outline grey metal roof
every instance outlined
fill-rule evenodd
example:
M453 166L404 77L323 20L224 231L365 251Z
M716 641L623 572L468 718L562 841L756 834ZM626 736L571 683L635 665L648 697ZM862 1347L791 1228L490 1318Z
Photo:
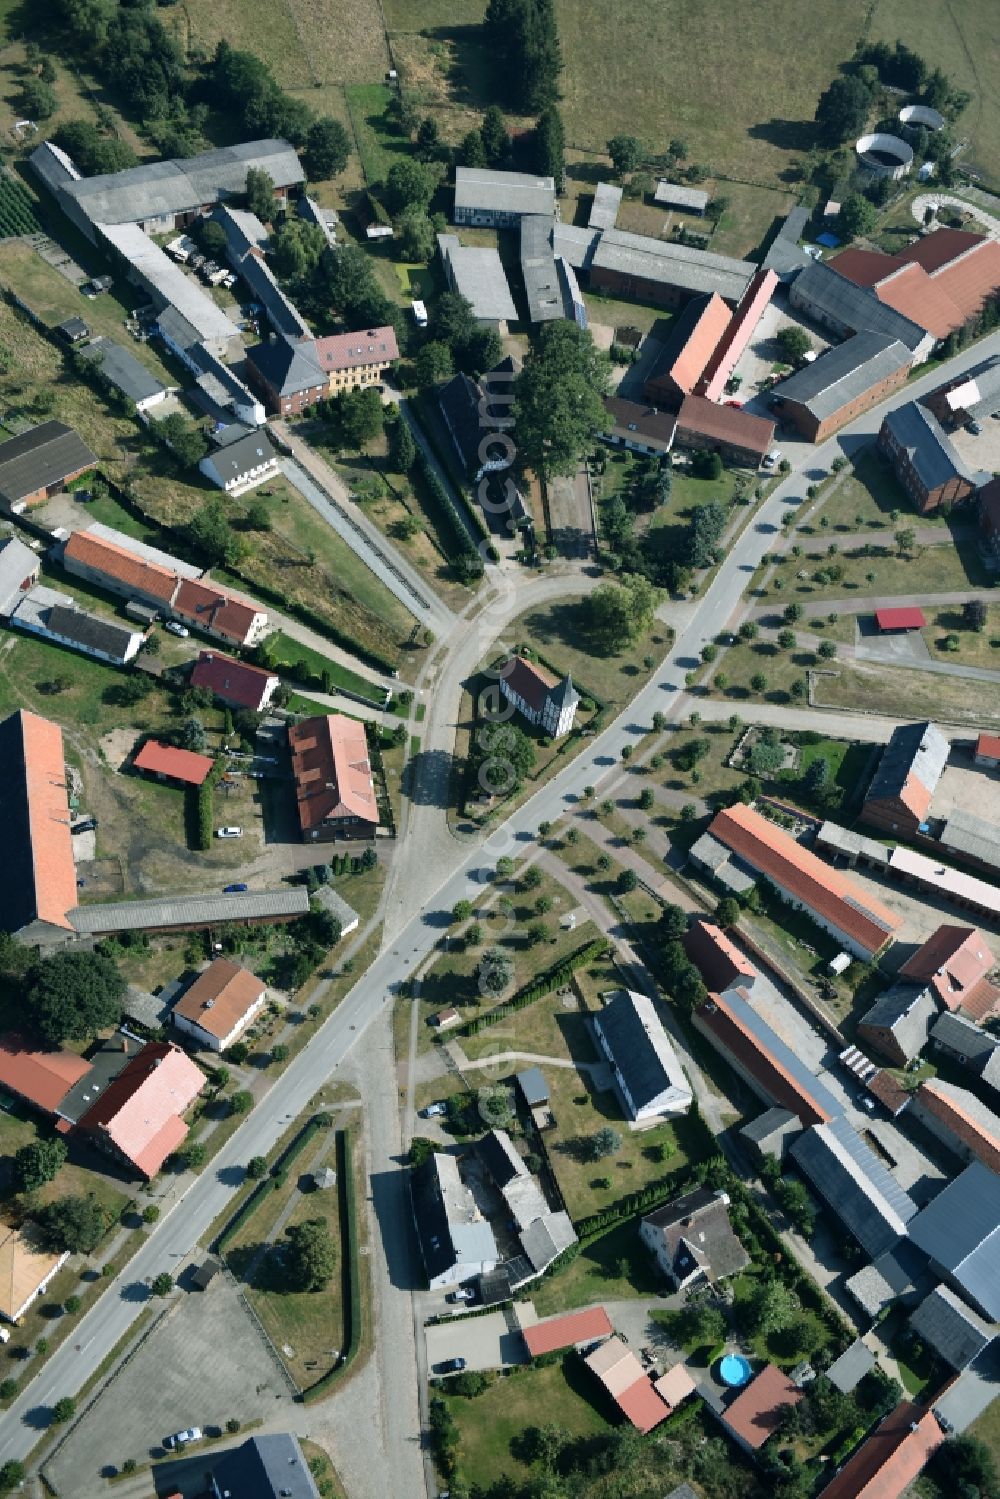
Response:
M752 1006L742 990L737 985L725 992L725 999L742 1026L749 1031L759 1046L773 1058L795 1081L799 1089L803 1090L823 1111L833 1117L841 1114L843 1106L836 1096L827 1088L799 1055L781 1038Z
M879 300L871 288L856 285L838 272L828 263L811 260L794 281L791 292L792 305L797 307L805 299L824 316L855 333L865 329L881 333L898 340L912 350L916 350L928 337L925 330Z
M855 1340L826 1371L826 1376L835 1387L844 1394L850 1394L875 1365L875 1356L860 1338Z
M792 1156L844 1226L868 1253L875 1256L890 1248L906 1231L906 1224L917 1212L917 1206L843 1116L838 1116L828 1123L810 1128L789 1146Z
M101 652L123 661L135 636L141 632L87 612L77 607L68 596L66 602L53 605L49 608L46 624L51 632L80 646Z
M958 1013L944 1011L931 1027L931 1037L933 1041L959 1058L970 1070L982 1073L1000 1049L1000 1040L983 1029L972 1020Z
M90 1069L61 1099L56 1111L59 1117L75 1124L94 1104L98 1098L133 1059L145 1043L123 1028L94 1047L85 1059L90 1063Z
M949 815L939 836L939 840L943 847L965 854L995 869L1000 870L1000 832L996 825L962 808L955 808Z
M285 140L263 139L211 150L189 158L147 163L125 171L86 178L61 184L63 192L74 199L91 221L107 225L131 223L186 212L230 195L245 193L247 171L251 168L264 169L279 188L304 182L304 173L294 149Z
M842 827L830 821L824 821L817 835L817 843L836 852L851 855L857 854L878 865L889 866L890 850L875 839Z
M315 225L321 229L328 243L332 248L336 243L336 227L340 221L336 210L320 206L311 196L303 194L298 201L297 210L300 218Z
M516 1179L530 1176L527 1166L512 1144L509 1134L504 1130L492 1129L476 1144L476 1150L485 1168L501 1192Z
M812 263L812 259L798 243L810 218L810 210L800 205L792 209L786 217L768 249L762 263L762 268L774 270L781 281L787 283Z
M940 1285L912 1312L910 1325L914 1332L954 1369L962 1370L996 1337L996 1330L968 1306L947 1286Z
M411 1196L422 1256L429 1280L433 1281L457 1264L479 1265L500 1258L489 1223L478 1213L470 1191L461 1180L455 1156L435 1152L410 1173Z
M296 1436L284 1433L254 1435L236 1448L222 1454L212 1463L211 1470L216 1492L236 1499L319 1499L319 1491L311 1474Z
M646 995L622 988L595 1015L594 1019L628 1088L633 1105L637 1111L654 1101L669 1087L690 1092L690 1086L651 999Z
M704 832L691 847L690 856L693 862L708 869L716 880L735 894L744 894L756 884L756 875L736 860L731 851L709 832Z
M40 559L17 536L12 535L0 540L0 615L7 615L22 595L22 585L26 579L38 573Z
M704 212L709 200L709 195L707 191L677 184L661 178L657 183L654 198L655 203L688 209L698 212Z
M319 364L312 343L294 343L282 338L273 338L269 341L256 345L247 350L247 359L280 395L289 395L315 387L326 386L328 381Z
M138 225L130 222L117 224L98 223L96 227L112 249L124 259L145 285L154 300L159 300L161 307L171 306L197 333L199 341L207 339L228 341L239 336L239 330L222 309L194 279L164 253Z
M15 503L38 490L60 482L68 476L95 465L97 458L74 430L59 421L51 420L40 424L17 436L0 443L0 497L10 503Z
M622 187L608 183L599 183L596 188L589 216L588 227L603 230L613 228L620 208L623 194Z
M157 929L175 926L197 926L303 915L309 911L309 896L304 886L230 894L188 894L102 904L90 904L76 908L70 915L74 928L83 936L130 930Z
M553 214L555 207L555 186L553 177L486 169L458 167L456 171L455 192L455 207L467 210L484 209L488 211L522 214Z
M360 916L340 894L328 884L321 884L312 897L314 901L332 914L340 925L342 936L358 928Z
M739 1132L742 1137L755 1144L760 1145L778 1135L783 1136L790 1133L798 1133L801 1129L801 1125L797 1117L787 1109L775 1106L766 1110L742 1127Z
M212 219L222 227L227 237L227 257L231 266L240 276L261 304L274 331L284 337L293 340L312 337L312 331L295 306L280 287L262 252L269 239L265 227L254 214L221 204L213 212Z
M950 1435L961 1435L984 1413L1000 1395L1000 1346L995 1342L988 1347L935 1399L932 1408L944 1430Z
M888 1028L908 1061L917 1056L927 1042L931 1022L938 1008L932 992L915 984L903 982L893 985L881 994L872 1007L860 1020L859 1026Z
M540 215L525 215L520 222L520 262L528 304L530 321L537 322L561 319L566 315L562 287L552 244L553 218Z
M585 269L589 270L596 249L601 237L601 232L589 227L570 225L556 218L552 227L552 247L554 254L563 258L576 270Z
M66 153L51 142L45 141L35 148L28 157L29 163L35 174L48 190L55 195L59 189L80 179L80 173Z
M1000 1318L1000 1177L978 1161L973 1161L934 1198L909 1224L909 1238L941 1267L980 1310L994 1319Z
M568 1215L562 1212L549 1213L532 1221L519 1235L521 1247L535 1271L541 1272L561 1253L578 1240Z
M675 286L693 293L714 291L730 302L739 302L759 267L753 263L691 248L672 241L659 240L614 229L604 232L593 256L592 268L612 271L625 276Z
M440 233L436 239L452 288L469 301L475 318L492 321L516 321L517 314L501 259L495 249L462 246L457 236Z
M915 400L887 412L883 423L906 454L922 484L929 490L959 477L977 486L989 476L971 469L963 460L933 413Z
M927 721L898 726L892 733L883 753L865 798L866 803L899 796L911 774L931 793L935 790L950 753L950 745L935 725Z
M912 352L896 339L880 333L862 331L831 349L778 385L773 393L787 402L794 402L803 406L819 419L829 417L891 375L912 364Z
M76 351L86 362L99 364L101 376L137 404L162 394L167 389L130 351L109 338L100 336Z
M218 476L218 481L223 487L227 480L237 479L251 470L276 458L276 453L263 429L257 429L209 453L204 461Z
M548 1102L550 1094L544 1075L539 1067L532 1067L518 1072L515 1076L515 1082L519 1088L525 1103L527 1107L532 1108L543 1105Z

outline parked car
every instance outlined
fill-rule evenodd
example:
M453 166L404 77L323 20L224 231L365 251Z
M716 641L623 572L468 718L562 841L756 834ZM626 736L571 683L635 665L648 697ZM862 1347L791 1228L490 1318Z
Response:
M176 620L168 620L165 624L164 628L170 633L181 638L188 638L189 634L188 628Z
M445 1373L460 1372L466 1368L466 1359L459 1356L443 1361L438 1367L440 1372Z
M243 837L243 829L239 826L225 826L216 830L216 837L222 839L237 839Z
M981 435L983 429L980 423L974 420L970 420L966 425L966 430L972 435L976 436Z
M81 833L95 830L98 825L97 819L92 817L90 818L84 818L71 825L71 833Z
M247 883L237 882L228 885L224 887L224 893L245 893L248 889Z
M162 1445L169 1450L175 1450L186 1446L195 1441L202 1439L203 1435L202 1429L198 1427L193 1427L181 1431L165 1438Z
M435 1102L425 1107L420 1113L420 1117L427 1119L442 1115L446 1113L446 1105L442 1102Z
M447 1294L446 1301L453 1304L456 1303L471 1302L475 1300L475 1292L472 1288L466 1287L461 1287Z

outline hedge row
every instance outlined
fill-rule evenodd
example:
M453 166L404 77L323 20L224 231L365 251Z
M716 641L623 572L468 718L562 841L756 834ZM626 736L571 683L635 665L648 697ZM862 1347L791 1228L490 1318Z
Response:
M456 550L451 562L462 576L468 578L482 576L484 565L478 551L471 541L459 510L435 472L423 451L419 447L413 467L431 500L437 508L453 537Z
M213 1247L216 1252L221 1252L244 1224L258 1209L267 1195L279 1185L279 1176L300 1153L319 1130L329 1127L329 1115L314 1115L293 1139L272 1166L270 1175L258 1184L217 1236Z
M542 973L533 983L527 986L502 1005L468 1022L460 1030L459 1034L470 1036L477 1034L483 1029L499 1023L515 1011L525 1008L569 980L577 969L587 963L600 957L607 951L607 938L598 938L585 945L558 964Z
M421 430L444 472L450 475L456 492L475 530L486 540L490 540L490 532L482 512L470 493L468 484L455 474L456 466L450 452L442 452L433 421L425 418L430 415L423 409L437 403L429 392L423 392L409 402L409 409L417 418Z
M324 1396L333 1382L347 1369L359 1352L363 1330L362 1306L356 1199L353 1166L352 1131L348 1128L337 1132L337 1162L342 1231L343 1275L348 1278L347 1295L342 1298L346 1309L347 1335L339 1361L301 1395L302 1403L310 1403Z

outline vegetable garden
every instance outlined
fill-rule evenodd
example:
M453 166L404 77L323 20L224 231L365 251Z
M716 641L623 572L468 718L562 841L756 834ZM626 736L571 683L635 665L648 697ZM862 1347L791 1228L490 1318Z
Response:
M12 238L41 231L34 214L33 201L20 182L6 173L0 173L0 239Z

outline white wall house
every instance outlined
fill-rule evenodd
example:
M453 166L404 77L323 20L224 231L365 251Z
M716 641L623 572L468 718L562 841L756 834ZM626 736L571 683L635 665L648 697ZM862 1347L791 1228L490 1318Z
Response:
M262 428L241 435L237 440L220 446L206 455L199 463L199 470L212 482L233 497L241 496L257 486L278 477L278 457Z
M205 1049L220 1053L234 1044L262 1010L267 1000L267 987L254 973L227 959L217 958L198 976L173 1008L172 1021L177 1029L190 1036Z
M567 733L573 726L580 698L569 675L560 681L535 663L516 655L506 663L499 674L498 683L502 695L531 723L556 739Z
M617 992L601 1011L593 1016L593 1026L599 1045L610 1063L614 1079L629 1118L636 1124L650 1123L661 1118L687 1114L694 1097L682 1067L649 996L624 989Z

